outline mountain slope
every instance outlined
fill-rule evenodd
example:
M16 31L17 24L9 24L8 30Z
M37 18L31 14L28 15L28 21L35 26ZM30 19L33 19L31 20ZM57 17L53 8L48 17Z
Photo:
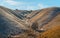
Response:
M60 15L59 13L56 17L49 22L44 26L41 28L46 29L50 29L50 27L59 26L60 26Z
M38 25L37 26L38 26L38 28L40 28L40 29L44 27L44 30L45 28L49 28L50 26L53 26L53 25L51 25L51 24L56 23L57 24L57 22L56 21L53 21L55 19L59 20L60 18L59 18L60 17L60 8L59 7L54 7L54 8L45 8L45 9L42 9L42 11L40 11L41 12L34 16L33 18L30 19L30 20L33 25L34 22L38 22ZM49 26L49 27L45 27L45 26ZM52 23L49 25L49 23ZM51 22L52 20L53 22ZM59 23L60 21L58 22ZM55 18L55 17L57 17ZM48 24L48 25L47 24Z
M14 10L13 14L14 14L18 17L23 20L25 19L27 15L31 13L31 11L23 10Z
M47 31L42 34L41 37L42 38L60 38L60 26L57 26L53 27Z
M19 10L17 11L17 10L13 10L0 6L0 36L1 38L7 38L8 36L10 36L10 35L12 36L15 37L15 36L18 37L20 36L24 38L25 35L26 34L26 38L31 38L32 37L34 38L34 37L37 37L38 35L40 36L39 33L42 34L42 36L44 36L43 38L45 38L45 34L47 32L48 34L47 35L49 35L49 33L48 32L50 32L52 30L52 33L53 31L55 32L54 30L55 30L55 28L56 26L59 26L59 27L56 28L56 30L60 31L57 28L59 28L60 27L60 8L59 7L47 8L41 10L36 10L36 11L27 11L27 10L21 11L21 10ZM54 30L52 30L53 28ZM50 31L47 30L50 30ZM28 16L26 17L26 16ZM23 20L23 21L22 21ZM52 29L51 28L52 28ZM21 35L20 35L21 34ZM17 36L16 36L17 35ZM50 37L50 36L49 37ZM40 37L39 38L40 38Z
M0 7L0 32L1 38L7 38L9 34L10 36L11 34L14 35L18 34L22 32L24 32L23 28L24 29L28 29L27 28L24 24L23 25L20 19L15 16L15 15L10 12L8 11L10 10L5 9L5 10Z
M20 26L24 27L25 25L25 24L22 20L21 22L21 18L20 20L16 15L12 14L14 13L13 10L7 9L9 8L1 7L0 6L1 10L2 12L3 10L3 15L5 11L6 13L4 14L7 14L6 17L9 15L11 18L7 18L9 19L13 19L14 20L19 24L20 22L21 25Z

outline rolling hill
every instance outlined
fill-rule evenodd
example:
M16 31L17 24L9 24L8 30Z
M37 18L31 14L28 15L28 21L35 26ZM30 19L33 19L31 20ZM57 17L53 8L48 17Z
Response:
M30 19L30 21L32 24L32 26L35 21L36 23L37 21L38 25L37 24L38 28L42 29L43 27L43 29L48 28L50 28L51 25L51 27L54 26L54 24L57 25L57 24L60 25L59 23L60 23L60 21L58 23L58 19L59 21L60 19L59 16L60 18L60 8L58 7L53 7L51 8L42 9L40 12Z
M60 38L60 26L55 26L45 32L43 33L42 34L42 35L37 38Z
M56 33L56 37L59 37L59 34L60 32L58 32L60 29L59 27L60 27L60 7L51 7L51 8L45 8L45 9L41 9L41 10L30 10L29 12L28 10L18 10L18 9L14 10L5 7L6 7L0 6L0 38L8 38L8 36L10 36L10 38L13 37L13 38L17 38L18 36L19 38L50 38L51 37L51 38L54 38L55 37L55 35L54 35ZM57 31L56 30L57 30ZM56 31L56 32L55 31ZM58 32L58 33L57 32ZM52 35L53 35L53 36ZM58 36L57 35L58 35ZM44 37L43 37L44 36Z
M27 28L23 22L16 16L12 13L13 11L7 8L3 7L0 6L0 32L1 38L7 38L7 36L13 34L11 35L18 34L24 31L23 29L27 29ZM11 13L11 11L12 11L12 12Z

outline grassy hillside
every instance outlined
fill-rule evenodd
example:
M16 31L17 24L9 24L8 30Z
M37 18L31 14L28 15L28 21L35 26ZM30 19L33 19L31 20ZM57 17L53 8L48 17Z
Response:
M40 34L42 35L37 38L60 38L60 26L55 26L53 27L42 34Z
M22 23L20 19L13 14L12 15L11 11L8 10L11 10L4 7L0 7L0 32L1 38L7 38L9 34L10 35L14 35L22 33L24 31L23 28L25 29L26 27L24 23Z
M60 17L60 16L57 15L60 15L60 8L57 7L56 8L46 8L46 9L42 9L42 11L39 12L39 13L30 19L30 21L32 23L36 22L36 21L38 22L38 25L37 25L39 28L44 28L45 29L45 26L53 26L53 25L51 25L51 24L56 23L57 24L57 22L56 21L53 21L54 19L57 20L60 19L59 17ZM52 23L50 24L50 23ZM52 21L52 22L51 22ZM47 27L46 27L47 28ZM49 28L49 27L48 27Z
M0 38L8 38L9 35L9 38L60 38L60 27L59 29L60 25L60 8L58 7L51 8L47 8L40 10L33 11L32 9L32 11L22 10L13 10L0 6ZM30 18L29 19L29 17L30 17Z
M45 25L41 28L46 29L47 29L47 30L51 28L52 27L56 26L60 26L60 12L57 16Z

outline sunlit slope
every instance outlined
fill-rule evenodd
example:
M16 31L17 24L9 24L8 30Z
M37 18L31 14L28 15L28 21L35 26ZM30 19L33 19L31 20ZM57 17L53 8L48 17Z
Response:
M41 37L42 38L60 38L60 26L55 26L53 27L47 31L42 34Z
M40 11L40 13L39 13L30 19L32 21L30 22L35 22L36 21L40 18L46 13L46 9L42 10L44 11ZM44 13L43 14L43 12L44 12Z
M29 14L28 13L27 17L30 17L30 20L32 18L40 12L42 10L37 10L33 11Z
M54 7L50 8L46 8L41 10L40 12L30 19L32 23L33 22L34 22L41 19L43 20L43 17L45 19L49 16L53 14L55 12L59 12L60 10L60 8L56 7L52 8Z
M52 27L56 26L60 26L60 15L59 13L56 17L49 22L44 26L42 28L46 29L50 29Z
M43 10L39 12L41 13L39 13L32 18L30 19L31 23L33 23L37 21L39 26L39 28L41 28L47 24L49 24L49 22L50 22L55 19L55 17L59 15L60 15L60 8L58 7L55 7L51 8L41 9ZM51 22L54 23L56 22ZM60 16L58 17L59 18ZM49 25L49 26L50 26L51 25ZM57 19L57 20L58 20L58 19Z

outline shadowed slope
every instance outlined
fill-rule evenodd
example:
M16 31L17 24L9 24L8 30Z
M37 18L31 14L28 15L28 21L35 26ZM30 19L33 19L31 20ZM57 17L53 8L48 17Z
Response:
M29 14L33 11L21 10L14 10L13 14L20 18L20 19L24 20L28 14Z
M5 10L0 7L0 32L1 38L7 38L9 34L10 36L11 34L14 35L18 34L22 32L24 32L23 28L24 29L27 29L24 24L21 23L19 18L18 18L13 14L10 12L8 11L10 10Z
M1 10L2 12L3 10L3 14L6 14L6 17L11 20L12 19L19 24L20 24L20 26L25 28L25 24L26 25L23 21L20 20L22 19L20 19L16 16L12 13L14 13L13 10L7 9L9 8L1 7L0 6ZM8 15L12 18L7 17ZM5 12L7 13L4 13ZM19 26L18 25L18 27L19 27Z

